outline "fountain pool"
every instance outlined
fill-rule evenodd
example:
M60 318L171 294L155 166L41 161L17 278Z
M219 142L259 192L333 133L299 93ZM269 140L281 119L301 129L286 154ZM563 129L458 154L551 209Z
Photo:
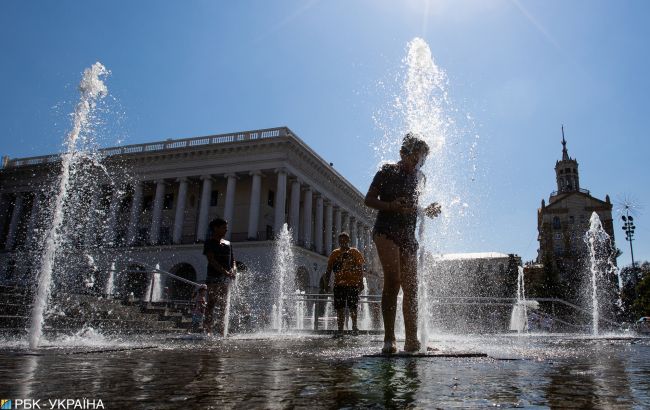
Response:
M524 407L640 408L650 406L650 363L646 360L650 347L650 339L548 335L542 337L534 335L454 336L430 335L430 342L440 350L435 353L484 352L486 357L464 358L436 357L407 357L381 358L364 356L378 352L381 336L352 337L333 340L328 337L274 332L221 339L148 338L144 339L112 340L94 335L58 341L55 347L45 345L36 353L27 349L23 341L5 345L0 352L0 387L5 397L43 399L58 397L102 399L105 408L129 407L170 408L230 408L244 405L262 408L308 407L314 408L367 407L392 407L443 408Z

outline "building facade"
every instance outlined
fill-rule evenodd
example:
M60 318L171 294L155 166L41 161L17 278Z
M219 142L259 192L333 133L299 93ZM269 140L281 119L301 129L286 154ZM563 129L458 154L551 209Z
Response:
M353 245L361 249L369 263L370 288L378 289L381 277L371 241L372 212L364 206L362 194L287 127L276 128L184 139L178 139L104 149L99 152L105 171L90 171L90 189L81 187L78 195L79 203L73 213L82 223L72 230L73 241L80 251L91 255L101 276L115 265L115 271L127 275L142 262L199 282L205 279L206 265L202 244L206 237L210 220L220 217L230 222L227 238L233 242L235 257L243 269L265 281L272 277L275 236L286 222L292 232L297 268L296 277L297 287L307 291L316 291L320 277L325 271L327 256L337 245L337 236L342 230L350 233ZM4 158L0 178L0 266L5 277L25 274L25 264L21 251L34 244L36 226L52 203L51 189L60 172L60 156L50 156L16 159ZM167 284L172 293L175 285Z
M593 213L597 214L604 230L609 236L610 242L599 248L597 252L599 279L597 300L599 301L600 318L613 319L617 313L618 290L615 265L616 253L612 214L612 205L608 194L604 200L593 197L588 190L581 187L577 160L569 156L563 131L562 146L562 159L556 162L555 167L557 190L551 193L548 204L543 200L538 211L538 236L539 244L537 264L528 268L529 277L537 279L530 282L530 290L534 296L559 298L589 310L593 304L593 290L590 253L585 237L591 226L590 221ZM566 319L576 316L577 312L568 308L558 314Z

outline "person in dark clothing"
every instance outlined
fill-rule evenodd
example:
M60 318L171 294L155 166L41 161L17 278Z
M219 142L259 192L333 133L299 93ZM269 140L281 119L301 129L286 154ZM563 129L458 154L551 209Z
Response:
M230 282L235 279L236 273L236 267L232 247L230 242L224 239L228 226L227 221L220 219L216 219L210 222L209 227L210 237L205 241L203 253L206 257L208 261L206 283L208 290L208 299L205 316L204 324L205 330L208 335L212 335L212 329L214 321L213 314L215 306L218 308L217 325L218 334L225 335L227 317L226 312L229 293Z
M404 350L408 352L420 351L420 344L417 337L418 308L417 303L417 255L418 243L415 236L416 225L419 211L418 204L419 195L424 181L424 176L420 170L429 152L429 148L426 142L413 133L409 133L404 137L400 153L400 162L393 164L386 164L376 173L365 198L366 205L379 211L373 230L373 238L384 273L384 285L382 295L382 314L385 331L383 353L389 354L397 351L395 332L394 328L398 293L401 287L403 291L403 311L405 327L405 341ZM432 218L440 214L440 206L435 202L420 210L427 216Z

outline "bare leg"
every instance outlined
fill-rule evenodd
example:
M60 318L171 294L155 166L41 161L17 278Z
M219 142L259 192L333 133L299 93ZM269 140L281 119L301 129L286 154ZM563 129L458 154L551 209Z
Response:
M395 319L398 293L400 288L400 251L397 245L391 240L384 235L375 235L373 239L375 243L384 274L384 284L382 294L382 315L384 323L385 333L384 341L393 344L396 342L395 329Z
M342 333L344 329L345 317L345 308L341 308L336 310L337 316L338 331Z
M405 327L405 351L416 351L420 350L420 344L417 337L418 315L418 292L417 269L417 261L415 253L401 252L401 274L402 279L401 284L403 292L403 311Z

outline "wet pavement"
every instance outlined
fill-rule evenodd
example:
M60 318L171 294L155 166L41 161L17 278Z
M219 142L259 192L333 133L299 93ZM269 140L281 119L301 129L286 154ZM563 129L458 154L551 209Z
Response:
M0 351L0 391L5 398L41 399L41 409L48 399L63 398L102 400L104 408L311 408L478 408L497 406L503 408L650 408L650 340L630 337L534 336L435 336L429 345L438 348L431 357L372 357L381 347L380 336L352 336L334 340L327 336L261 334L209 339L169 336L114 340L95 334L57 340L36 351L29 350L22 341L5 341ZM459 353L485 353L487 357L442 357Z

